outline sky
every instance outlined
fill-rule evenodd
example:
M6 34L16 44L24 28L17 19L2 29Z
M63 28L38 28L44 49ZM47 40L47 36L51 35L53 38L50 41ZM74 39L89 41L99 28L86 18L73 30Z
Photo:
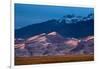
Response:
M52 19L58 19L64 16L65 15L69 14L73 14L77 16L87 16L89 14L94 12L94 9L92 8L88 8L78 7L74 7L60 6L56 6L42 5L27 4L20 4L16 3L15 6L15 10L14 8L15 12L15 29L18 29L29 25L39 23Z

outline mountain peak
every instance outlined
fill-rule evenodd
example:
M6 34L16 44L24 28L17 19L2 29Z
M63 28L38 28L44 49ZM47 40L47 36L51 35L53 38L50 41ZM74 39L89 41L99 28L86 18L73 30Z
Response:
M42 34L31 37L27 39L29 41L34 40L45 35L46 35L46 33L42 33Z
M57 32L52 32L47 35L57 35Z

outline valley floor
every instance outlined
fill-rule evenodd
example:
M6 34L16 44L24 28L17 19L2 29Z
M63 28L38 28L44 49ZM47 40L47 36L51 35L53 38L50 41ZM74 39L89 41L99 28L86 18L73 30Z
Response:
M24 65L35 64L39 64L52 63L65 62L72 62L85 61L93 61L94 59L94 55L66 55L64 56L41 56L27 57L15 57L15 65Z

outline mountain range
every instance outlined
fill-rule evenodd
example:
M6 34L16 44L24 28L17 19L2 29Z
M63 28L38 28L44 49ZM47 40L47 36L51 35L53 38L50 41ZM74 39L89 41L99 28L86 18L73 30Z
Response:
M58 19L54 19L43 22L38 23L26 26L27 27L23 27L19 29L15 29L15 38L21 38L26 39L30 37L44 33L48 34L49 33L54 31L58 33L62 36L68 38L66 37L71 37L80 38L92 35L94 35L94 20L93 16L94 18L93 14L89 14L89 15L85 17L70 15L66 15Z
M47 34L45 33L41 33L43 34L36 35L26 39L15 39L15 56L18 57L23 57L38 56L47 56L62 55L72 55L79 54L77 55L84 54L93 54L94 52L94 37L92 36L88 36L80 39L74 38L66 38L60 35L60 34L56 32L52 32Z

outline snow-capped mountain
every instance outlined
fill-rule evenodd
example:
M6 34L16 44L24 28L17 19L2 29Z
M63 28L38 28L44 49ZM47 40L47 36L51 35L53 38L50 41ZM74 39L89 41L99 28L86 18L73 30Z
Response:
M77 37L75 38L85 37L90 35L94 35L94 23L93 14L89 14L88 16L84 17L71 15L67 15L62 17L63 18L58 19L54 19L50 20L40 23L30 25L22 28L18 29L15 30L15 38L26 38L26 39L32 36L38 35L43 33L47 33L46 34L54 31L60 34L61 36L66 37Z
M63 16L63 17L59 19L59 23L60 23L64 22L69 24L72 23L76 23L81 21L85 21L90 20L94 18L94 14L90 13L92 14L89 14L89 15L85 17L81 16L76 16L72 14Z

